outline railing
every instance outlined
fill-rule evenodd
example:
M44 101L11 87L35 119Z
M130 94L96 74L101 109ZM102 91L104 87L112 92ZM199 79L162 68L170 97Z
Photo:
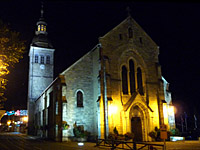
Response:
M113 140L97 139L96 144L96 146L110 147L111 149L112 150L117 149L115 148L119 149L134 150L143 150L141 149L150 150L164 150L164 145L162 144L158 144L143 142L135 142L129 141Z

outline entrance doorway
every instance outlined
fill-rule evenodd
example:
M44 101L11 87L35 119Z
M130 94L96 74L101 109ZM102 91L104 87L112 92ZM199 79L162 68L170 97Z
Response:
M141 118L139 117L132 117L131 120L131 130L133 134L134 132L134 141L142 141L142 129Z

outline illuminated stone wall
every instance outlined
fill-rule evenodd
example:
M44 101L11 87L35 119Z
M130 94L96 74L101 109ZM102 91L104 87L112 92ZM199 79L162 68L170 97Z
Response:
M76 121L77 126L78 125L82 125L84 126L84 130L86 130L90 132L92 136L96 137L98 130L98 124L97 103L98 97L100 94L98 79L99 71L99 64L98 49L96 49L91 51L85 55L76 62L62 73L60 74L64 75L66 84L66 88L65 93L67 101L67 102L64 106L63 116L63 120L67 122L70 126L68 133L68 136L74 136L73 131L73 126ZM83 93L83 107L78 107L77 104L77 92L80 91Z
M45 121L49 117L46 113L46 119L43 110L48 109L50 98L49 96L52 91L55 95L61 92L63 104L62 106L62 110L58 111L57 105L55 102L55 108L51 109L56 112L61 113L60 117L62 121L66 121L70 126L68 130L63 131L62 135L66 137L74 136L73 131L73 126L76 121L76 125L83 125L85 130L89 131L93 137L98 136L99 138L103 138L109 134L116 127L120 135L129 132L134 132L136 139L142 141L151 141L151 138L147 135L157 127L160 128L160 125L164 123L171 127L169 123L169 115L165 118L165 101L167 101L170 106L172 104L171 100L168 102L169 97L166 97L166 84L163 83L161 68L158 61L159 49L157 45L131 17L129 17L102 37L99 38L99 44L59 75L63 76L64 85L62 85L60 90L56 90L58 85L52 83L39 99L37 100L36 113L43 112L43 115L39 114ZM127 67L127 93L123 93L122 86L122 66ZM130 62L133 61L134 63L135 91L131 93L131 86ZM77 93L79 92L83 93L83 105L78 107L77 104ZM54 135L58 136L59 127L57 125ZM138 75L140 71L141 69L141 77ZM43 135L47 136L46 131ZM42 124L41 122L37 124Z
M105 64L106 69L105 74L110 77L106 79L107 83L106 85L107 93L112 100L108 102L108 112L109 132L113 132L113 128L116 127L120 134L124 134L132 131L131 123L131 119L135 117L139 117L141 121L142 135L142 140L147 141L151 140L148 134L151 131L156 127L160 127L163 122L163 107L162 100L164 100L164 94L163 87L161 79L161 72L158 60L159 49L155 42L151 39L135 21L130 17L129 17L105 35L99 39L100 44L101 42L102 53L103 57L107 58L107 65ZM144 94L139 94L138 90L134 95L130 93L129 64L129 60L133 60L135 68L135 81L137 81L137 72L137 68L140 67L142 74L142 83ZM122 66L126 66L128 74L128 94L122 94ZM128 28L132 28L132 35L133 36L129 37ZM138 87L137 82L136 83L136 90Z
M30 47L29 56L29 69L28 88L28 99L27 103L28 107L28 115L29 119L28 124L28 134L34 135L34 125L33 127L34 121L34 113L35 101L41 94L51 83L53 80L53 73L54 63L53 65L54 59L54 49L48 48L38 47L32 46ZM48 64L46 64L46 56L50 56L50 63ZM44 63L41 63L41 56L44 56ZM38 57L38 62L35 62L35 58L36 54Z

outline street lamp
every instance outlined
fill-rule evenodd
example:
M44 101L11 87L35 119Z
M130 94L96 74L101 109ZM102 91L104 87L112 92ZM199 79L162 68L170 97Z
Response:
M23 122L28 122L28 117L23 117Z

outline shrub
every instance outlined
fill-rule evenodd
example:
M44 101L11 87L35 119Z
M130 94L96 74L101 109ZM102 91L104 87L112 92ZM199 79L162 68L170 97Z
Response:
M85 130L84 131L84 126L82 125L77 126L75 121L75 125L74 123L73 128L74 126L73 130L74 136L77 138L87 138L90 134L90 132L89 132Z

